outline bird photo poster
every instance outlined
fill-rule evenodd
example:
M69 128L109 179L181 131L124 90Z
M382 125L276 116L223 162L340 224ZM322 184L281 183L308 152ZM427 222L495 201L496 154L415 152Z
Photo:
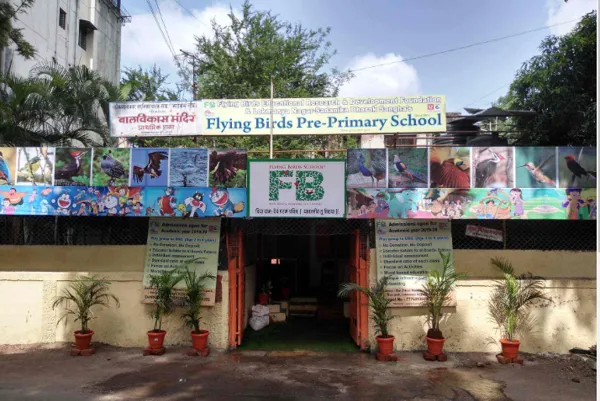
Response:
M114 186L129 185L130 155L130 148L94 148L93 156L92 181L92 186Z
M435 188L470 188L470 148L464 147L434 147L430 149L429 164L430 162L430 187Z
M388 188L428 188L428 152L426 148L390 148L388 151Z
M562 188L596 188L596 162L597 158L596 153L596 148L584 147L558 147L558 167L560 186Z
M55 159L55 149L44 146L41 147L29 147L17 148L18 158L17 174L16 185L53 185L53 175Z
M189 148L174 148L170 150L169 166L170 164L169 179L169 185L176 187L208 187L208 149L204 148L191 149Z
M0 147L0 185L13 185L16 179L17 152L17 148Z
M246 149L209 149L209 187L246 188L248 156Z
M472 148L472 166L473 178L472 187L477 188L510 188L514 186L514 156L512 147L481 147L477 148Z
M515 147L516 183L515 187L522 188L557 188L557 179L556 174L557 170L556 157L556 147Z
M54 179L54 186L89 186L91 182L91 169L92 149L72 148L56 148Z
M136 186L168 186L169 149L141 148L132 148L131 153L130 184Z
M349 188L387 188L387 176L386 149L348 149L346 163L346 186Z

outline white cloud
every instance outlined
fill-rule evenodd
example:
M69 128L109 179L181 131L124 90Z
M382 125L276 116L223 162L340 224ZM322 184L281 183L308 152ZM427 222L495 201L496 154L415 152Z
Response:
M173 61L173 57L160 32L156 22L149 9L144 12L132 15L132 21L123 28L122 35L121 64L122 68L139 66L148 67L155 63L174 78L177 70ZM211 34L211 22L214 18L219 24L224 25L229 21L228 14L230 10L228 6L218 4L207 7L201 10L188 8L195 16L192 16L172 1L159 2L161 12L176 54L182 49L186 51L192 51L196 42L194 37ZM162 27L162 22L155 5L154 6L156 17Z
M549 26L579 18L591 11L597 8L597 0L570 0L566 2L563 0L547 0L548 16L546 23ZM575 27L576 22L551 27L551 31L557 35L563 35L571 31Z
M402 57L393 53L389 53L381 57L378 57L372 53L367 53L353 59L347 67L352 70L359 70L366 67L382 64L388 64L382 66L355 72L355 77L340 89L340 96L358 97L367 96L389 96L419 94L420 90L419 80L416 69L412 66L402 61Z

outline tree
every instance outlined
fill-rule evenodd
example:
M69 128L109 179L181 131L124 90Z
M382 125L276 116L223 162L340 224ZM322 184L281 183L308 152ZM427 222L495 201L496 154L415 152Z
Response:
M27 59L32 58L35 54L35 50L33 46L23 38L22 29L13 27L13 20L20 14L26 13L28 9L32 7L35 1L36 0L21 0L18 6L13 5L11 1L5 2L0 2L0 49L7 47L12 41L17 47L17 53Z
M586 15L570 33L561 37L551 36L544 39L540 47L541 53L523 64L510 87L508 94L496 103L501 107L517 110L532 110L540 113L535 118L513 118L514 126L518 132L513 138L516 145L579 145L592 146L596 144L596 10Z
M169 83L167 80L169 75L164 73L155 63L150 69L144 69L140 66L133 68L125 68L120 83L122 86L129 85L130 89L129 94L126 100L131 101L154 101L177 100L181 100L181 89L174 90L168 87Z

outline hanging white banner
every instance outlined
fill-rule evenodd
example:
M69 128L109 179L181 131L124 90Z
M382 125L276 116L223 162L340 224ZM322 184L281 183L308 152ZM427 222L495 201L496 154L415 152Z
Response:
M165 102L132 102L110 103L109 107L110 135L114 137L155 137L178 136L195 136L201 134L201 115L200 111L201 103L196 102L163 101Z

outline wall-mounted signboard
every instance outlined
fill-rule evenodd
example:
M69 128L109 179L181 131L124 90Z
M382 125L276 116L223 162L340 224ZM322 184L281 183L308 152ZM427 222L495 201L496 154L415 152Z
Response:
M146 102L117 102L109 104L109 125L110 135L114 137L159 137L182 136L193 136L201 134L201 103L196 101L187 102L173 101L152 102L147 100Z

